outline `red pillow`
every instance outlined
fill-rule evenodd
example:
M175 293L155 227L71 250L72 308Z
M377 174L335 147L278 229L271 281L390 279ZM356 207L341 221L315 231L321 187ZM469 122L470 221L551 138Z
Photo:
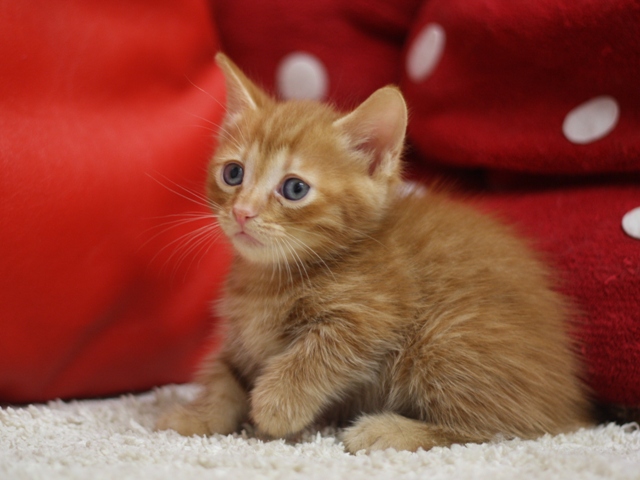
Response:
M20 2L0 0L0 97L0 162L0 253L0 401L20 402L109 394L152 387L157 384L187 380L208 337L211 322L210 307L227 264L228 250L205 234L207 220L184 222L208 211L201 197L206 165L214 146L213 132L223 113L224 83L212 60L218 45L206 0L183 0L176 2L97 0L66 0L55 2Z
M637 33L640 29L640 10L635 0L618 0L611 2L576 2L572 0L541 0L534 2L503 0L472 2L461 0L426 0L408 37L402 86L411 107L410 137L424 156L445 164L527 172L574 173L640 171L640 94L637 83L640 73L640 52Z
M223 49L249 76L269 91L284 98L311 98L321 100L329 99L342 107L349 108L359 104L376 89L388 84L399 82L401 71L401 55L407 31L422 0L316 0L312 1L266 0L258 2L251 0L215 0L215 14Z
M604 185L586 185L561 188L506 190L483 195L482 205L505 216L529 238L535 239L535 246L547 254L548 260L556 266L557 283L583 313L574 326L573 332L580 343L586 369L585 376L597 400L604 403L640 406L640 318L638 309L640 294L640 241L626 233L622 226L622 218L638 206L640 186L609 183ZM640 225L640 212L636 213L636 225Z

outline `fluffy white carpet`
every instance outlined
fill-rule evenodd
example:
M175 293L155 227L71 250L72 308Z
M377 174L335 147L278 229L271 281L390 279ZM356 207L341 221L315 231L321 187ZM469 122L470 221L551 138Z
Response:
M173 432L154 432L153 427L157 414L173 402L190 398L196 390L191 386L169 386L141 395L109 399L65 403L58 401L47 404L0 410L0 479L165 479L169 480L234 478L241 479L341 479L356 480L429 478L434 480L443 479L640 479L640 429L634 423L623 427L608 425L555 437L547 436L535 441L513 440L480 445L454 446L415 453L388 451L354 455L346 454L333 429L304 432L299 443L288 444L283 441L261 442L245 431L240 435L184 438Z

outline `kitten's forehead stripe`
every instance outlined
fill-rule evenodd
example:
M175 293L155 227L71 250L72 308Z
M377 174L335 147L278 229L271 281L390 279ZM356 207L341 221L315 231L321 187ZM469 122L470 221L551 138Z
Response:
M260 188L262 190L267 189L271 189L278 185L288 170L289 158L288 152L284 149L277 150L271 153L265 153L261 148L258 142L255 142L250 149L251 154L247 156L246 163L245 163L248 175L248 180L245 184L245 188L250 189Z

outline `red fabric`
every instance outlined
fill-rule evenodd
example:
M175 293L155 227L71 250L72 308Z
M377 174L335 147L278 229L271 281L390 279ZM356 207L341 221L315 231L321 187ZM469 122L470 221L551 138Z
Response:
M640 4L635 0L616 0L608 2L593 0L539 0L535 2L520 2L509 0L488 0L476 2L441 0L425 1L410 33L406 49L407 53L427 26L435 24L442 28L446 37L442 54L431 74L417 82L406 75L401 84L411 108L410 137L423 156L450 165L493 168L530 172L580 173L640 171L640 90L636 86L640 73ZM568 112L590 100L602 96L611 97L619 106L619 120L609 135L588 144L574 144L563 135L563 124Z
M480 205L492 212L497 212L533 240L536 247L543 252L558 271L558 283L586 315L578 321L575 331L586 360L586 376L600 401L631 405L640 405L640 312L639 308L640 288L640 241L626 235L620 225L622 216L640 203L640 185L605 184L537 189L521 189L482 195Z
M201 192L206 164L213 147L212 126L222 118L223 78L212 62L217 43L205 0L173 2L115 0L1 1L0 6L0 172L0 328L0 401L21 402L111 394L189 379L212 323L209 308L226 267L227 250L211 241L207 251L180 238L193 229L189 225L173 228L168 224L187 212L207 210L184 197L192 196L174 184Z
M407 32L421 0L398 0L391 2L384 0L330 0L295 2L288 0L272 0L256 2L251 0L215 0L214 5L223 49L248 75L274 94L280 93L277 87L277 70L285 57L294 52L303 52L316 56L328 73L329 83L326 98L344 107L352 107L363 101L371 92L387 84L399 82L401 55Z
M171 226L187 212L207 210L180 196L185 193L174 182L200 192L215 127L222 115L223 80L211 61L217 45L206 0L157 1L153 0L65 0L58 2L0 0L0 99L0 323L0 401L29 401L116 393L189 378L209 333L209 301L216 297L229 252L220 243L195 244L201 223ZM410 107L411 156L419 167L441 165L468 170L449 170L448 177L474 184L480 207L501 213L533 240L557 267L564 289L586 314L576 334L583 341L588 380L600 401L640 405L640 309L640 241L625 235L620 225L623 214L640 205L640 181L628 173L640 171L639 4L631 0L542 0L538 2L440 0L358 1L214 0L214 13L224 49L253 78L275 92L279 65L292 52L307 52L316 58L329 79L322 98L350 108L383 84L401 82ZM564 130L569 113L594 98L612 100L619 111L605 132L580 144ZM428 73L417 79L408 73L411 54L423 30L435 24L444 34L443 47ZM625 183L602 176L602 172L623 172ZM556 174L534 178L530 173Z

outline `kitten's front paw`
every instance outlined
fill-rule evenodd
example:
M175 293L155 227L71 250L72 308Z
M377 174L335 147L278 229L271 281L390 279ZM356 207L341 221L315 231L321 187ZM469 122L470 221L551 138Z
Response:
M202 436L217 433L225 435L234 432L238 426L232 416L228 415L224 415L217 411L202 412L190 405L185 406L179 405L169 410L161 415L156 424L156 430L167 430L171 429L185 436L190 436L197 435Z
M439 443L435 437L430 434L426 425L421 422L408 419L392 413L362 416L350 427L345 430L343 440L346 450L353 454L361 450L369 452L375 450L385 450L390 448L401 450L416 451L419 447L428 450Z
M364 450L368 452L375 450L384 450L388 448L395 448L391 439L386 437L385 433L369 426L360 421L353 426L346 429L343 435L343 441L346 450L350 453L354 454L359 451Z
M306 402L301 398L296 398L292 395L287 395L285 391L275 393L263 388L256 388L252 396L251 416L259 432L266 434L272 437L284 437L298 432L312 423L314 419L316 411L310 404L312 402Z
M156 430L174 430L184 436L201 435L206 435L210 433L207 426L193 411L182 405L177 405L160 415L156 423Z

